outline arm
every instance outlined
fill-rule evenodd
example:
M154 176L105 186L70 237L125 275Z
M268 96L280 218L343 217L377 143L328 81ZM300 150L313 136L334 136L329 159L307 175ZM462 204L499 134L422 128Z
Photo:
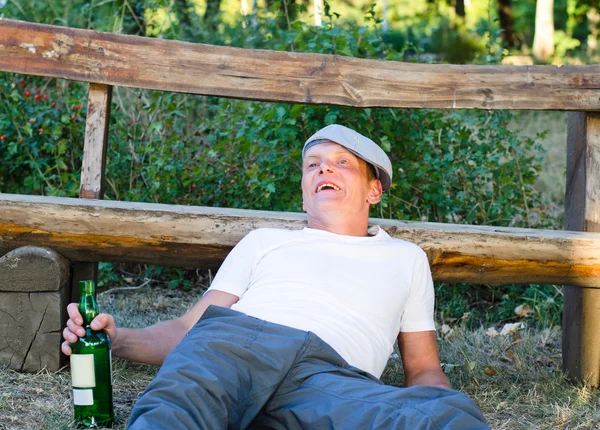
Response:
M438 386L450 388L449 382L441 367L438 355L436 340L434 331L422 331L418 332L401 332L398 336L398 344L402 359L405 375L405 386L420 385Z
M163 322L146 328L138 329L116 328L113 316L106 314L100 314L92 322L90 327L94 330L105 330L112 340L112 352L117 356L146 364L161 365L165 358L177 345L203 314L210 304L229 308L240 299L235 295L216 290L211 290L204 295L186 314L181 317ZM85 335L85 329L81 326L83 322L76 303L71 303L67 308L70 317L63 332L65 340L62 345L62 350L67 356L72 353L68 342L75 343L79 337Z

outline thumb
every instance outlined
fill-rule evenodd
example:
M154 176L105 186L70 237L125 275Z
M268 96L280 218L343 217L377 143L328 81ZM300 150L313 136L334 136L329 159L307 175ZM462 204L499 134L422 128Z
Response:
M113 332L115 328L114 318L111 315L102 313L102 314L97 315L94 319L90 324L90 328L96 331L103 330L103 329L107 331L110 336L112 330Z

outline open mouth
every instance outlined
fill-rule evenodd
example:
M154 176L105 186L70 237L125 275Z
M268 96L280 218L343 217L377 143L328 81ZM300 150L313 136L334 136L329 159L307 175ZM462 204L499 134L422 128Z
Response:
M316 193L318 193L324 190L332 190L339 191L340 189L338 186L332 183L321 183L323 184L319 184L316 189Z

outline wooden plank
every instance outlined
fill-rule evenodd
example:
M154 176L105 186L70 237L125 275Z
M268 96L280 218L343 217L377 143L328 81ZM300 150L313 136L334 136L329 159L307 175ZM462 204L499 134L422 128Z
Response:
M565 229L589 232L600 232L600 115L596 113L574 112L568 114L567 153L567 177L565 205ZM600 291L595 289L564 286L563 322L563 368L570 377L589 386L598 387L600 383Z
M80 184L80 197L88 199L102 199L104 190L104 179L110 115L110 110L112 94L112 87L102 84L90 83L88 99L86 124L84 148Z
M84 146L80 183L80 198L91 199L102 199L104 192L106 156L107 151L112 93L112 86L94 83L90 83L89 88ZM78 303L80 293L79 284L80 280L94 280L97 284L98 276L98 262L77 261L72 263L71 270L71 283L70 300Z
M138 203L0 194L0 252L28 244L51 247L72 260L136 262L186 267L217 267L234 245L246 234L255 228L268 227L299 229L306 225L305 214ZM428 253L434 277L438 281L494 284L525 283L559 283L600 288L600 233L593 233L410 222L373 219L372 223L380 224L390 235L417 243Z
M514 109L584 110L589 111L600 110L600 66L495 66L423 64L370 60L328 55L240 49L107 33L31 23L0 18L0 70L113 85L255 100L365 107Z

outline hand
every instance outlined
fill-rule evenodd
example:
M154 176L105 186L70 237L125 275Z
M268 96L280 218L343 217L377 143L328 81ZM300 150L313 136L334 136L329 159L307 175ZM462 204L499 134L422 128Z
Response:
M68 356L70 355L72 351L69 343L76 343L80 337L85 336L85 329L83 326L83 319L79 311L77 303L72 303L67 306L67 309L69 319L63 332L63 338L66 340L61 344L61 349L64 354ZM108 314L98 314L90 324L91 329L95 331L104 330L111 339L111 342L114 342L116 338L117 330L113 317Z

